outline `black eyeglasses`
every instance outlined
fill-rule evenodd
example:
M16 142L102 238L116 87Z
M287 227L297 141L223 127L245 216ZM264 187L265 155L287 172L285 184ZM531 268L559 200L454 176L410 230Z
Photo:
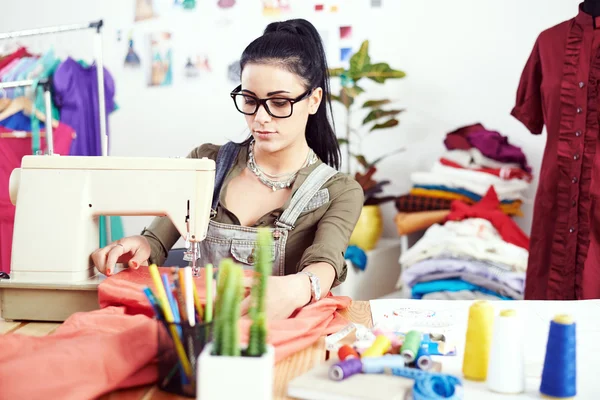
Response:
M301 101L309 97L313 90L312 88L297 97L292 99L281 97L273 97L261 99L249 94L241 93L242 86L238 85L230 94L238 111L243 114L248 115L254 115L258 110L261 104L263 105L268 114L276 118L287 118L291 116L293 112L293 104Z

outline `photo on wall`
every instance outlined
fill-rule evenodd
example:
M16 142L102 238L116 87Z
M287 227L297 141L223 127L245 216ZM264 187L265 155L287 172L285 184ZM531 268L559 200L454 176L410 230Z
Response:
M149 38L150 46L150 66L148 86L152 87L161 86L169 86L172 84L173 72L173 67L172 62L173 58L172 43L172 34L169 32L158 32L150 34Z
M190 79L199 78L206 75L212 71L209 59L206 54L198 54L193 57L187 57L186 62L184 69L184 74L186 78Z
M262 0L263 11L263 15L268 16L278 16L284 13L288 13L291 11L290 0Z
M155 18L158 16L155 9L154 0L136 0L135 7L135 14L134 21L142 21Z

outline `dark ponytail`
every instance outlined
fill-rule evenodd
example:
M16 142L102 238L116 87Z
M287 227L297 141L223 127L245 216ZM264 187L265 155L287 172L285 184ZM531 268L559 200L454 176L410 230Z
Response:
M304 80L307 90L316 87L321 87L323 91L322 100L317 111L314 115L309 115L305 136L308 144L322 161L337 169L340 167L340 151L333 125L332 111L330 98L329 75L325 52L320 35L312 24L304 19L293 19L288 21L270 23L266 28L262 36L256 39L245 48L240 61L240 66L242 71L247 63L259 63L277 64L300 77Z

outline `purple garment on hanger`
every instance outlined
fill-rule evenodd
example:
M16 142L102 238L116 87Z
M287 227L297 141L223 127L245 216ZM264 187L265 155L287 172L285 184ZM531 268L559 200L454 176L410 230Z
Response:
M72 143L69 155L98 156L102 155L100 128L100 118L98 104L98 90L96 65L85 68L76 61L69 57L59 65L53 76L53 82L55 90L55 102L60 109L61 121L72 127L75 131L77 136ZM115 106L114 102L115 86L114 81L108 70L104 68L105 103L106 117L112 112ZM109 128L107 117L106 124L106 130L108 136Z
M508 163L517 163L526 171L530 173L531 169L527 163L526 157L520 148L509 143L508 138L495 131L491 131L483 129L468 134L467 139L472 146L480 150L483 155L496 161Z

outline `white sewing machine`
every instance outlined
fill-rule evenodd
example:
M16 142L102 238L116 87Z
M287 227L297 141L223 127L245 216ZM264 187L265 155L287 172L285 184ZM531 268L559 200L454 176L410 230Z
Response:
M191 252L197 251L197 243L206 237L210 214L215 175L215 162L209 159L114 157L27 156L22 159L21 168L15 169L11 175L9 187L11 202L16 205L10 279L0 281L0 304L3 318L9 320L32 320L63 321L74 312L98 309L97 286L105 276L99 273L91 262L90 254L100 246L98 216L168 216L187 243L191 243Z

